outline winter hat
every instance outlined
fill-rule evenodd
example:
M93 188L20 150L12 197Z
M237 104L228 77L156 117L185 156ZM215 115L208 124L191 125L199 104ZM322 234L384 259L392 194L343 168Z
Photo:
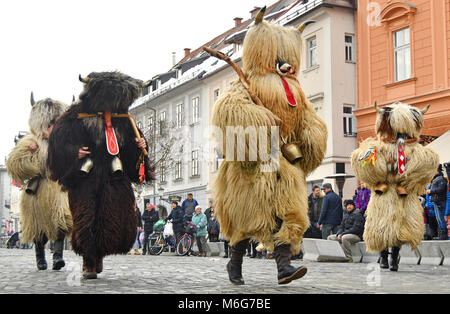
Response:
M202 209L202 207L198 205L195 207L195 211L198 209Z

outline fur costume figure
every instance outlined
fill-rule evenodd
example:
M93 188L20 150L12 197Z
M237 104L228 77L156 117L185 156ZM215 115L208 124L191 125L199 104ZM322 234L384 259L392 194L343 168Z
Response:
M144 156L137 144L137 129L133 131L133 125L128 118L128 108L140 96L142 88L146 86L143 82L118 72L90 73L86 78L79 78L85 85L80 97L57 122L50 138L49 155L48 164L54 178L68 191L70 207L74 223L72 238L72 248L78 254L83 256L83 270L85 278L95 279L102 270L104 257L113 254L126 254L132 247L136 238L136 220L134 208L135 199L131 183L141 183L143 174L147 180L153 179L148 157ZM144 166L139 169L140 164Z
M225 142L223 152L226 159L221 165L214 184L215 213L219 220L222 232L232 245L232 256L237 256L243 252L236 252L236 246L242 249L250 238L262 244L276 256L277 248L283 248L283 257L299 254L302 237L309 226L306 181L306 176L320 165L326 151L327 127L307 100L296 77L296 72L300 67L300 60L303 25L299 28L284 27L262 20L266 8L263 8L246 34L243 47L243 73L252 91L261 101L263 106L257 105L241 81L234 82L221 96L214 105L211 124L220 128L225 136L227 127L255 127L261 132L261 127L267 127L268 144L271 137L270 131L272 126L278 125L282 139L287 145L293 144L301 157L299 161L291 163L280 151L278 155L279 164L276 171L266 172L260 167L266 163L260 158L256 161L248 160L249 138L246 144L247 148L245 161L239 161L231 156L226 156ZM238 264L243 261L239 259L228 265L231 281L236 284L243 284ZM277 261L279 276L285 266L291 266L285 262L281 263ZM234 281L231 273L237 273L238 280Z
M54 269L63 267L62 252L62 242L65 236L69 236L72 229L72 219L69 208L67 192L61 192L61 187L55 182L49 179L49 172L46 165L48 154L48 137L53 125L58 117L65 111L67 105L49 98L35 102L32 95L31 100L32 108L29 120L30 134L21 139L9 155L6 163L9 174L14 181L26 186L21 193L20 206L21 210L22 242L35 242L38 269L46 269L45 253L43 248L48 239L57 243L54 257Z
M387 248L393 247L391 259L394 269L398 268L398 252L401 244L409 243L414 250L420 244L424 233L424 225L421 205L418 196L424 193L427 185L434 175L439 163L439 156L432 150L419 144L418 140L424 124L423 116L429 108L421 110L403 103L395 103L381 109L375 104L377 112L376 129L377 139L369 138L362 142L359 148L352 153L352 166L358 178L371 189L371 197L366 212L367 218L363 237L368 251L377 252L382 252L382 262L387 260Z

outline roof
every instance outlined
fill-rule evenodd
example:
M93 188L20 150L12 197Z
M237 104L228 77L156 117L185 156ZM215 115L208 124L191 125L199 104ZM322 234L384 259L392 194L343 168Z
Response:
M215 58L203 51L203 47L206 46L230 56L233 61L239 61L242 56L242 49L235 51L234 44L243 42L248 29L254 20L254 17L249 19L230 29L189 53L170 69L169 72L153 76L152 91L145 94L134 102L130 109L133 109L143 104L195 79L202 79L222 69L227 67L226 62ZM334 5L344 7L354 8L353 0L316 0L305 4L303 0L279 0L267 8L264 17L265 20L270 20L281 25L286 25L299 17L323 5Z
M236 33L238 33L247 29L249 25L253 22L254 18L252 18L242 22L238 25L234 27L219 35L203 45L194 50L188 55L183 57L173 68L176 68L179 64L196 58L200 56L204 56L206 53L202 49L203 46L206 46L212 49L221 50L229 44L224 40ZM281 14L285 12L280 9L286 8L293 3L297 3L301 0L280 0L275 3L267 8L266 11L265 18L269 17L271 14L276 13ZM272 18L276 18L279 16L273 16Z

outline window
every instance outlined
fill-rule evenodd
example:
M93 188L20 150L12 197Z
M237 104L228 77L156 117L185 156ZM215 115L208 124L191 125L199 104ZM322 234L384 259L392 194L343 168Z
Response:
M410 37L410 31L409 27L398 31L394 32L394 61L395 77L395 81L402 81L411 78L411 60Z
M316 37L312 37L307 41L308 53L308 67L310 68L315 66L318 65L317 58L317 41Z
M199 97L196 97L192 99L192 123L195 123L199 121L200 117L199 99Z
M162 183L166 182L166 169L165 162L163 161L161 161L160 170L160 182Z
M166 126L166 111L164 111L160 113L159 126L159 133L162 137L163 136L165 135L164 130Z
M216 102L220 95L220 89L216 89L215 91L214 89L214 102Z
M175 180L179 180L182 179L182 162L183 161L179 160L175 163Z
M199 174L199 163L198 154L198 150L193 150L191 156L191 176L198 176Z
M151 114L147 117L147 128L149 131L149 135L152 136L153 136L154 124L154 118L153 113Z
M183 124L183 104L178 104L176 107L176 125L177 127L181 127Z
M355 48L355 36L353 35L345 35L345 61L348 62L354 62L356 61Z
M349 106L344 106L343 109L343 115L344 113L343 122L343 126L344 136L348 136L348 137L357 135L356 131L356 127L355 118L353 114L353 107Z

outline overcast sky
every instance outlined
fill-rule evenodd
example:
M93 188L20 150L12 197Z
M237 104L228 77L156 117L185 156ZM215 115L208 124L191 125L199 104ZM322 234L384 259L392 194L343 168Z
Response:
M184 48L197 48L216 36L233 27L235 17L249 18L251 9L255 6L271 5L277 0L192 0L188 1L178 0L157 1L153 0L76 0L13 0L15 1L0 1L0 124L1 131L0 142L0 164L4 164L4 160L14 145L14 136L21 130L28 131L28 118L31 107L29 99L32 90L36 100L48 97L70 103L74 94L77 98L83 85L78 81L78 74L86 75L93 71L112 71L117 70L139 79L147 80L159 73L165 72L172 66L172 52L176 52L178 60L184 55Z

